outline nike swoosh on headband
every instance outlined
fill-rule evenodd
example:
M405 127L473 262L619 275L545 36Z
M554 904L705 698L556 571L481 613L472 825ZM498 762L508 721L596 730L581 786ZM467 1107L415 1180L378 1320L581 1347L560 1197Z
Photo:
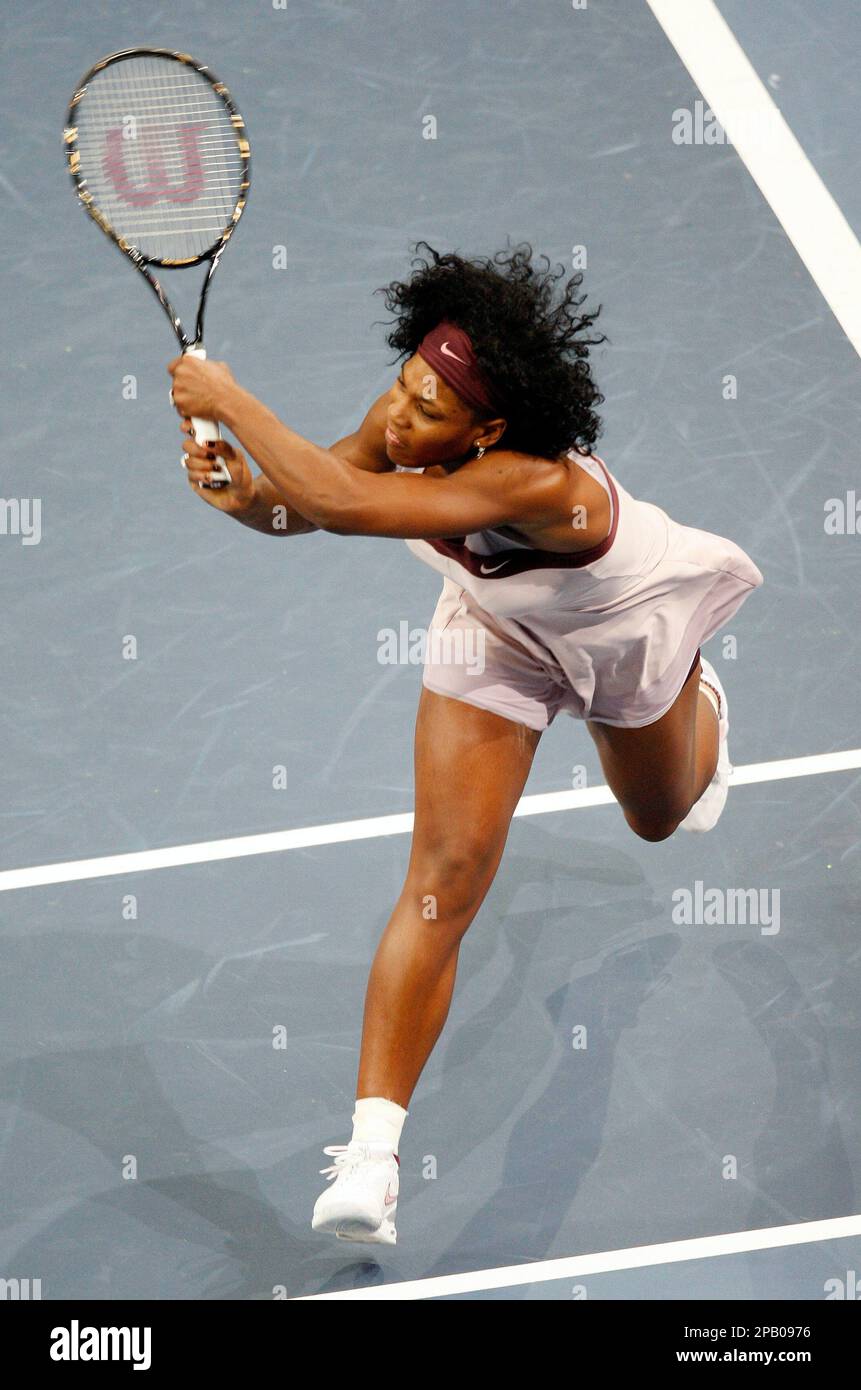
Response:
M463 365L469 365L466 361L457 356L455 353L448 348L448 339L446 342L442 343L440 347L441 354L451 357L459 362Z

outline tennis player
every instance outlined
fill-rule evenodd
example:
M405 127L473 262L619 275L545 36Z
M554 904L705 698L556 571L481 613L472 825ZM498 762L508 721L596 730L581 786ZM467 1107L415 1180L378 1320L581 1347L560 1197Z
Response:
M699 651L764 580L755 563L729 538L679 524L657 505L633 497L592 450L601 426L594 407L602 402L588 363L595 313L580 312L582 273L569 277L524 245L477 260L439 252L420 241L410 278L382 289L394 322L386 338L402 365L392 385L371 407L357 431L325 449L296 434L235 380L225 364L179 357L168 366L180 414L221 420L263 472L253 478L243 452L225 440L201 449L189 436L185 461L190 485L207 504L264 533L283 537L313 531L398 538L443 577L428 636L415 739L415 821L406 881L374 957L367 992L351 1142L327 1147L329 1183L315 1205L312 1226L342 1239L394 1244L401 1132L414 1088L449 1014L460 944L494 877L541 734L561 712L584 722L597 747L604 774L631 830L646 841L661 842L678 830L705 831L716 825L728 795L727 700L721 678ZM206 489L215 456L225 459L233 483L217 491Z

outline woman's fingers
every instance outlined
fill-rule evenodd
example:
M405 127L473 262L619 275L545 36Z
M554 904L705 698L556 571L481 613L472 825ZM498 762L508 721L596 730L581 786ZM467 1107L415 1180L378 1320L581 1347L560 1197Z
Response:
M188 459L203 461L208 459L211 461L215 456L209 453L206 449L196 445L192 440L184 442L185 456Z
M186 454L181 461L191 486L196 486L222 480L214 474L214 463L212 459L203 458L195 459Z
M232 444L227 440L223 438L207 442L204 446L206 449L213 450L219 455L225 458L229 458L235 455L235 450Z
M210 473L205 472L201 473L193 473L189 470L188 475L188 481L191 488L196 492L203 488L206 492L207 496L214 495L220 495L223 489L212 489L208 486L213 480Z
M189 481L193 486L204 482L209 482L211 474L211 467L205 467L194 466L190 463L186 465L185 470Z
M243 495L247 492L250 476L242 454L227 440L217 439L199 444L194 438L191 420L184 420L181 426L184 452L181 459L181 465L185 471L190 485L199 496L203 490L203 497L221 510L229 510L235 499L239 494L233 490L238 486ZM224 460L229 467L233 488L219 476L219 460ZM212 483L222 484L213 489Z
M214 459L202 451L188 451L182 455L181 463L191 482L208 481L214 465Z
M189 456L203 459L211 458L214 454L229 459L235 456L235 451L232 445L224 439L209 441L201 445L194 440L193 435L188 435L183 442L183 447Z

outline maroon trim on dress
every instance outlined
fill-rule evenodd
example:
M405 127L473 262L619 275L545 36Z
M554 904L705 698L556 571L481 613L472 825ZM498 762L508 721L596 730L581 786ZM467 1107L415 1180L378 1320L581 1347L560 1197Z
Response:
M610 531L603 541L588 550L570 553L539 550L534 548L501 550L490 554L479 554L466 547L465 537L437 538L426 540L437 552L455 561L472 574L483 579L504 578L530 570L551 568L562 569L585 567L603 557L610 549L615 539L619 518L619 498L613 481L603 461L596 455L592 455L601 466L607 481L613 507L613 518ZM487 573L482 569L483 564L489 567Z

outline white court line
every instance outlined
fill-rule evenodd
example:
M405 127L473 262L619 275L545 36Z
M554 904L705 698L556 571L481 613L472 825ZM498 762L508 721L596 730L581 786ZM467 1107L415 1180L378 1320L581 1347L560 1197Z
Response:
M861 355L861 245L839 207L813 167L713 0L647 0L656 18L768 203L856 351Z
M861 1235L861 1215L677 1241L477 1271L299 1297L289 1301L315 1301L327 1299L353 1299L412 1300L512 1287L618 1271L844 1238Z
M413 829L413 813L391 815L231 838L3 871L0 875L0 892L195 864L408 833ZM861 769L861 748L735 767L730 779L733 786ZM513 813L516 818L615 803L615 799L606 785L522 797Z

